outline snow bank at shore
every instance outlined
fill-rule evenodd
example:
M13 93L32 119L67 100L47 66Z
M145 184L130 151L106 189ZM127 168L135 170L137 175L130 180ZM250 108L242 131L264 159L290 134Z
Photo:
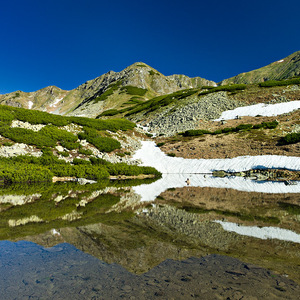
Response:
M214 121L216 121L234 119L238 116L255 116L259 115L264 116L276 116L281 114L288 113L294 110L300 109L300 100L295 100L297 101L292 101L288 102L272 104L267 104L261 103L253 105L241 107L232 110L224 111L221 115L219 119L215 119Z
M282 156L271 155L253 156L245 156L228 159L186 159L179 157L170 157L161 151L159 147L156 147L155 143L151 141L142 141L142 147L134 154L133 159L138 159L142 161L142 165L147 166L151 166L163 173L175 174L188 174L211 173L215 170L235 171L235 172L258 168L284 168L294 170L300 170L300 157Z
M140 159L143 166L152 166L164 174L161 179L149 185L141 185L133 188L136 193L140 195L142 201L152 201L161 193L169 188L183 187L186 186L186 179L190 177L190 186L201 187L230 188L242 191L269 193L300 193L300 184L294 185L286 185L282 182L275 182L267 181L263 182L246 179L240 177L232 178L218 178L208 175L204 175L204 173L210 173L215 170L236 171L243 171L255 168L285 168L295 170L300 170L300 157L276 156L252 156L238 157L231 159L187 159L175 157L169 157L158 148L153 141L142 141L142 148L137 151L132 159Z

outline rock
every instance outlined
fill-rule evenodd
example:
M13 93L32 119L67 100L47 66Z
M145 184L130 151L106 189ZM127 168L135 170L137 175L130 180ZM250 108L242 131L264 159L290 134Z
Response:
M221 92L209 94L201 97L195 96L191 96L187 105L178 107L176 106L164 107L162 111L158 111L148 118L150 119L146 125L149 133L158 135L163 134L166 136L171 136L179 132L183 132L187 130L198 128L198 120L210 120L217 119L223 111L232 109L244 105L243 103L229 99L226 92L221 91ZM144 118L138 114L132 117L133 122L134 121Z
M92 184L97 182L93 180L89 180L84 178L79 178L78 177L77 182L82 185L88 184Z
M62 152L64 151L64 148L61 146L56 146L57 151Z

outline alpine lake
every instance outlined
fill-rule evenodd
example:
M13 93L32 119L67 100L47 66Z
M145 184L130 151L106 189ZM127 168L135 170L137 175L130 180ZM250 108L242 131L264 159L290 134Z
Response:
M249 179L231 178L215 178L210 175L173 174L164 176L160 179L130 180L110 180L84 185L68 182L2 186L0 192L0 299L195 299L299 299L300 291L300 199L298 190L300 182L285 187L284 191L268 193L271 182L255 182ZM235 188L232 184L238 180L254 185L251 190L243 191Z

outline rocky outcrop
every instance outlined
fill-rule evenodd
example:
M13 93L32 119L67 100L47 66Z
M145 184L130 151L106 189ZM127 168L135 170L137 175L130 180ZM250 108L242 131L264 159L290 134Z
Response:
M60 105L59 103L69 92L61 89L55 86L49 86L34 92L28 92L18 91L2 95L0 95L0 104L8 105L10 106L41 110L43 111L54 112Z
M36 132L40 130L47 125L41 124L31 124L27 122L23 122L19 120L13 120L11 124L11 128L22 128L31 130L36 131Z
M187 100L189 101L186 105L178 106L172 106L159 112L152 116L147 117L151 119L148 123L143 125L147 127L150 133L158 135L162 134L166 136L170 136L183 131L197 128L199 120L212 120L218 118L223 111L232 109L244 105L243 103L229 98L227 92L223 92L214 93L201 97L193 96ZM141 117L138 115L133 119L136 121Z
M10 146L1 146L0 149L0 157L12 157L22 155L26 155L28 154L36 157L40 157L42 154L43 153L39 150L38 150L33 146L28 145L20 143L16 143Z

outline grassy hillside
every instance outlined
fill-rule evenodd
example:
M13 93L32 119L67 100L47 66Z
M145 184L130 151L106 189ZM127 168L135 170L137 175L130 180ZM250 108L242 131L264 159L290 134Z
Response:
M272 63L259 69L244 73L238 75L228 79L223 80L220 84L222 85L231 84L244 84L257 83L266 81L271 80L279 80L291 78L296 76L300 76L300 51L298 51L281 60Z

